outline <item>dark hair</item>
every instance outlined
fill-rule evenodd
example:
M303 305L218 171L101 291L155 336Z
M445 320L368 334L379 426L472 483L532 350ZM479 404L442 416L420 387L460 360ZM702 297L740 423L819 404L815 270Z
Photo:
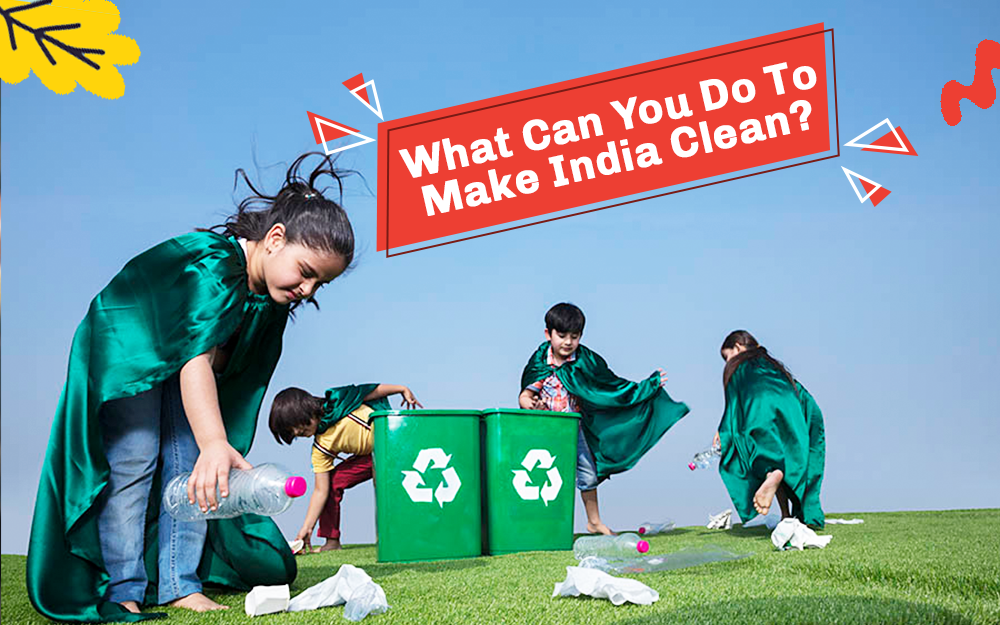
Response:
M283 390L276 395L272 403L269 419L269 427L275 439L279 443L291 444L295 437L294 429L309 426L313 419L318 419L322 417L324 399L312 395L306 391L295 387L290 387Z
M570 303L559 303L550 309L545 316L546 329L550 332L554 330L563 333L582 333L585 325L585 316L582 310L578 307Z
M324 193L328 187L318 190L315 184L324 175L330 176L336 184L342 201L343 189L343 178L356 172L337 169L331 157L319 152L309 152L298 157L287 170L284 183L275 196L266 195L255 187L243 169L236 169L236 184L242 179L252 193L238 204L236 213L227 218L224 224L214 226L211 230L220 230L221 234L254 241L261 241L273 226L280 223L284 225L286 242L304 245L317 251L334 253L345 259L345 266L349 268L353 262L355 242L353 230L346 213L338 203L325 197ZM318 155L321 160L306 178L299 172L307 158ZM306 301L319 307L311 296ZM292 303L293 309L302 302Z
M739 345L744 347L745 351L741 352L726 362L723 374L724 389L728 384L730 379L740 365L749 360L763 358L787 378L795 391L796 389L795 381L791 373L783 363L770 355L765 347L761 346L752 334L744 330L737 330L730 333L725 339L720 349L720 355L723 350L732 349Z

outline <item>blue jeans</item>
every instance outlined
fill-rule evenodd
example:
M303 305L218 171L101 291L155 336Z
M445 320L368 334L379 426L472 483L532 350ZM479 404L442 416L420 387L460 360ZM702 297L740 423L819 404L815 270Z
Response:
M98 520L101 549L110 580L105 599L113 602L134 601L142 604L148 582L143 557L146 512L158 457L162 465L161 481L164 486L176 475L191 470L200 453L183 409L179 384L179 375L175 375L159 386L138 395L109 402L102 407L100 421L105 451L110 467L109 482L104 492ZM204 546L207 529L207 522L177 522L162 507L159 515L158 554L158 602L164 604L203 589L197 572Z
M578 439L576 484L578 489L582 491L587 491L597 489L599 482L597 475L597 469L595 460L587 442L584 433L582 424L579 428Z

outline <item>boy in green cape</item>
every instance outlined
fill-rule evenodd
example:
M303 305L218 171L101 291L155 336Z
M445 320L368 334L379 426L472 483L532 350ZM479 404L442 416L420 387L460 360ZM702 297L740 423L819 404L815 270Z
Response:
M570 303L559 303L546 312L545 342L538 347L523 370L519 402L520 408L564 412L578 412L582 415L578 441L577 485L587 514L587 530L592 533L614 534L601 520L596 489L599 483L611 475L631 469L644 454L656 444L663 434L690 411L685 404L673 401L662 387L667 378L661 369L641 382L633 382L616 376L599 355L580 344L586 318L581 309Z

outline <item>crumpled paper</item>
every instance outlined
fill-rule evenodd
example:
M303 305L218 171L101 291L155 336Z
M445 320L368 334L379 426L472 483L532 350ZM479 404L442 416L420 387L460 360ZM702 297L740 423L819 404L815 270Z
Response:
M732 523L732 509L728 509L718 514L709 516L709 522L705 527L709 529L722 529L727 530L731 529Z
M824 548L831 540L833 536L820 536L796 518L786 518L777 525L771 535L771 540L775 547L780 550L795 549L802 550L806 547Z
M633 603L641 605L649 605L658 600L659 596L658 592L636 580L625 578L617 578L598 570L571 566L567 566L567 578L563 582L555 584L552 597L588 595L595 598L608 599L615 605L621 605L627 601Z
M278 585L274 586L254 586L245 599L245 613L250 617L285 611L289 603L290 592L288 585Z
M336 574L300 593L290 601L287 610L291 612L311 610L324 607L346 604L344 615L351 620L359 620L370 614L381 614L389 609L383 589L376 583L361 569L348 564L341 566Z

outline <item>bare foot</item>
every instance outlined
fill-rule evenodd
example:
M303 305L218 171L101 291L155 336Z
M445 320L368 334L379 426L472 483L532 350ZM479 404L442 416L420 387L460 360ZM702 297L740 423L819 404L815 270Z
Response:
M200 592L187 595L168 604L172 607L186 608L198 612L204 612L228 609L228 607L217 603Z
M783 472L780 470L774 470L767 474L767 478L755 494L753 500L754 507L759 514L763 515L767 515L776 493L783 480Z
M133 613L140 613L140 609L138 603L134 601L121 601L120 604L129 611Z
M324 545L315 550L316 553L342 549L342 547L339 539L328 538Z
M595 524L588 522L587 525L587 531L592 534L596 534L598 533L612 536L616 534L602 522Z

